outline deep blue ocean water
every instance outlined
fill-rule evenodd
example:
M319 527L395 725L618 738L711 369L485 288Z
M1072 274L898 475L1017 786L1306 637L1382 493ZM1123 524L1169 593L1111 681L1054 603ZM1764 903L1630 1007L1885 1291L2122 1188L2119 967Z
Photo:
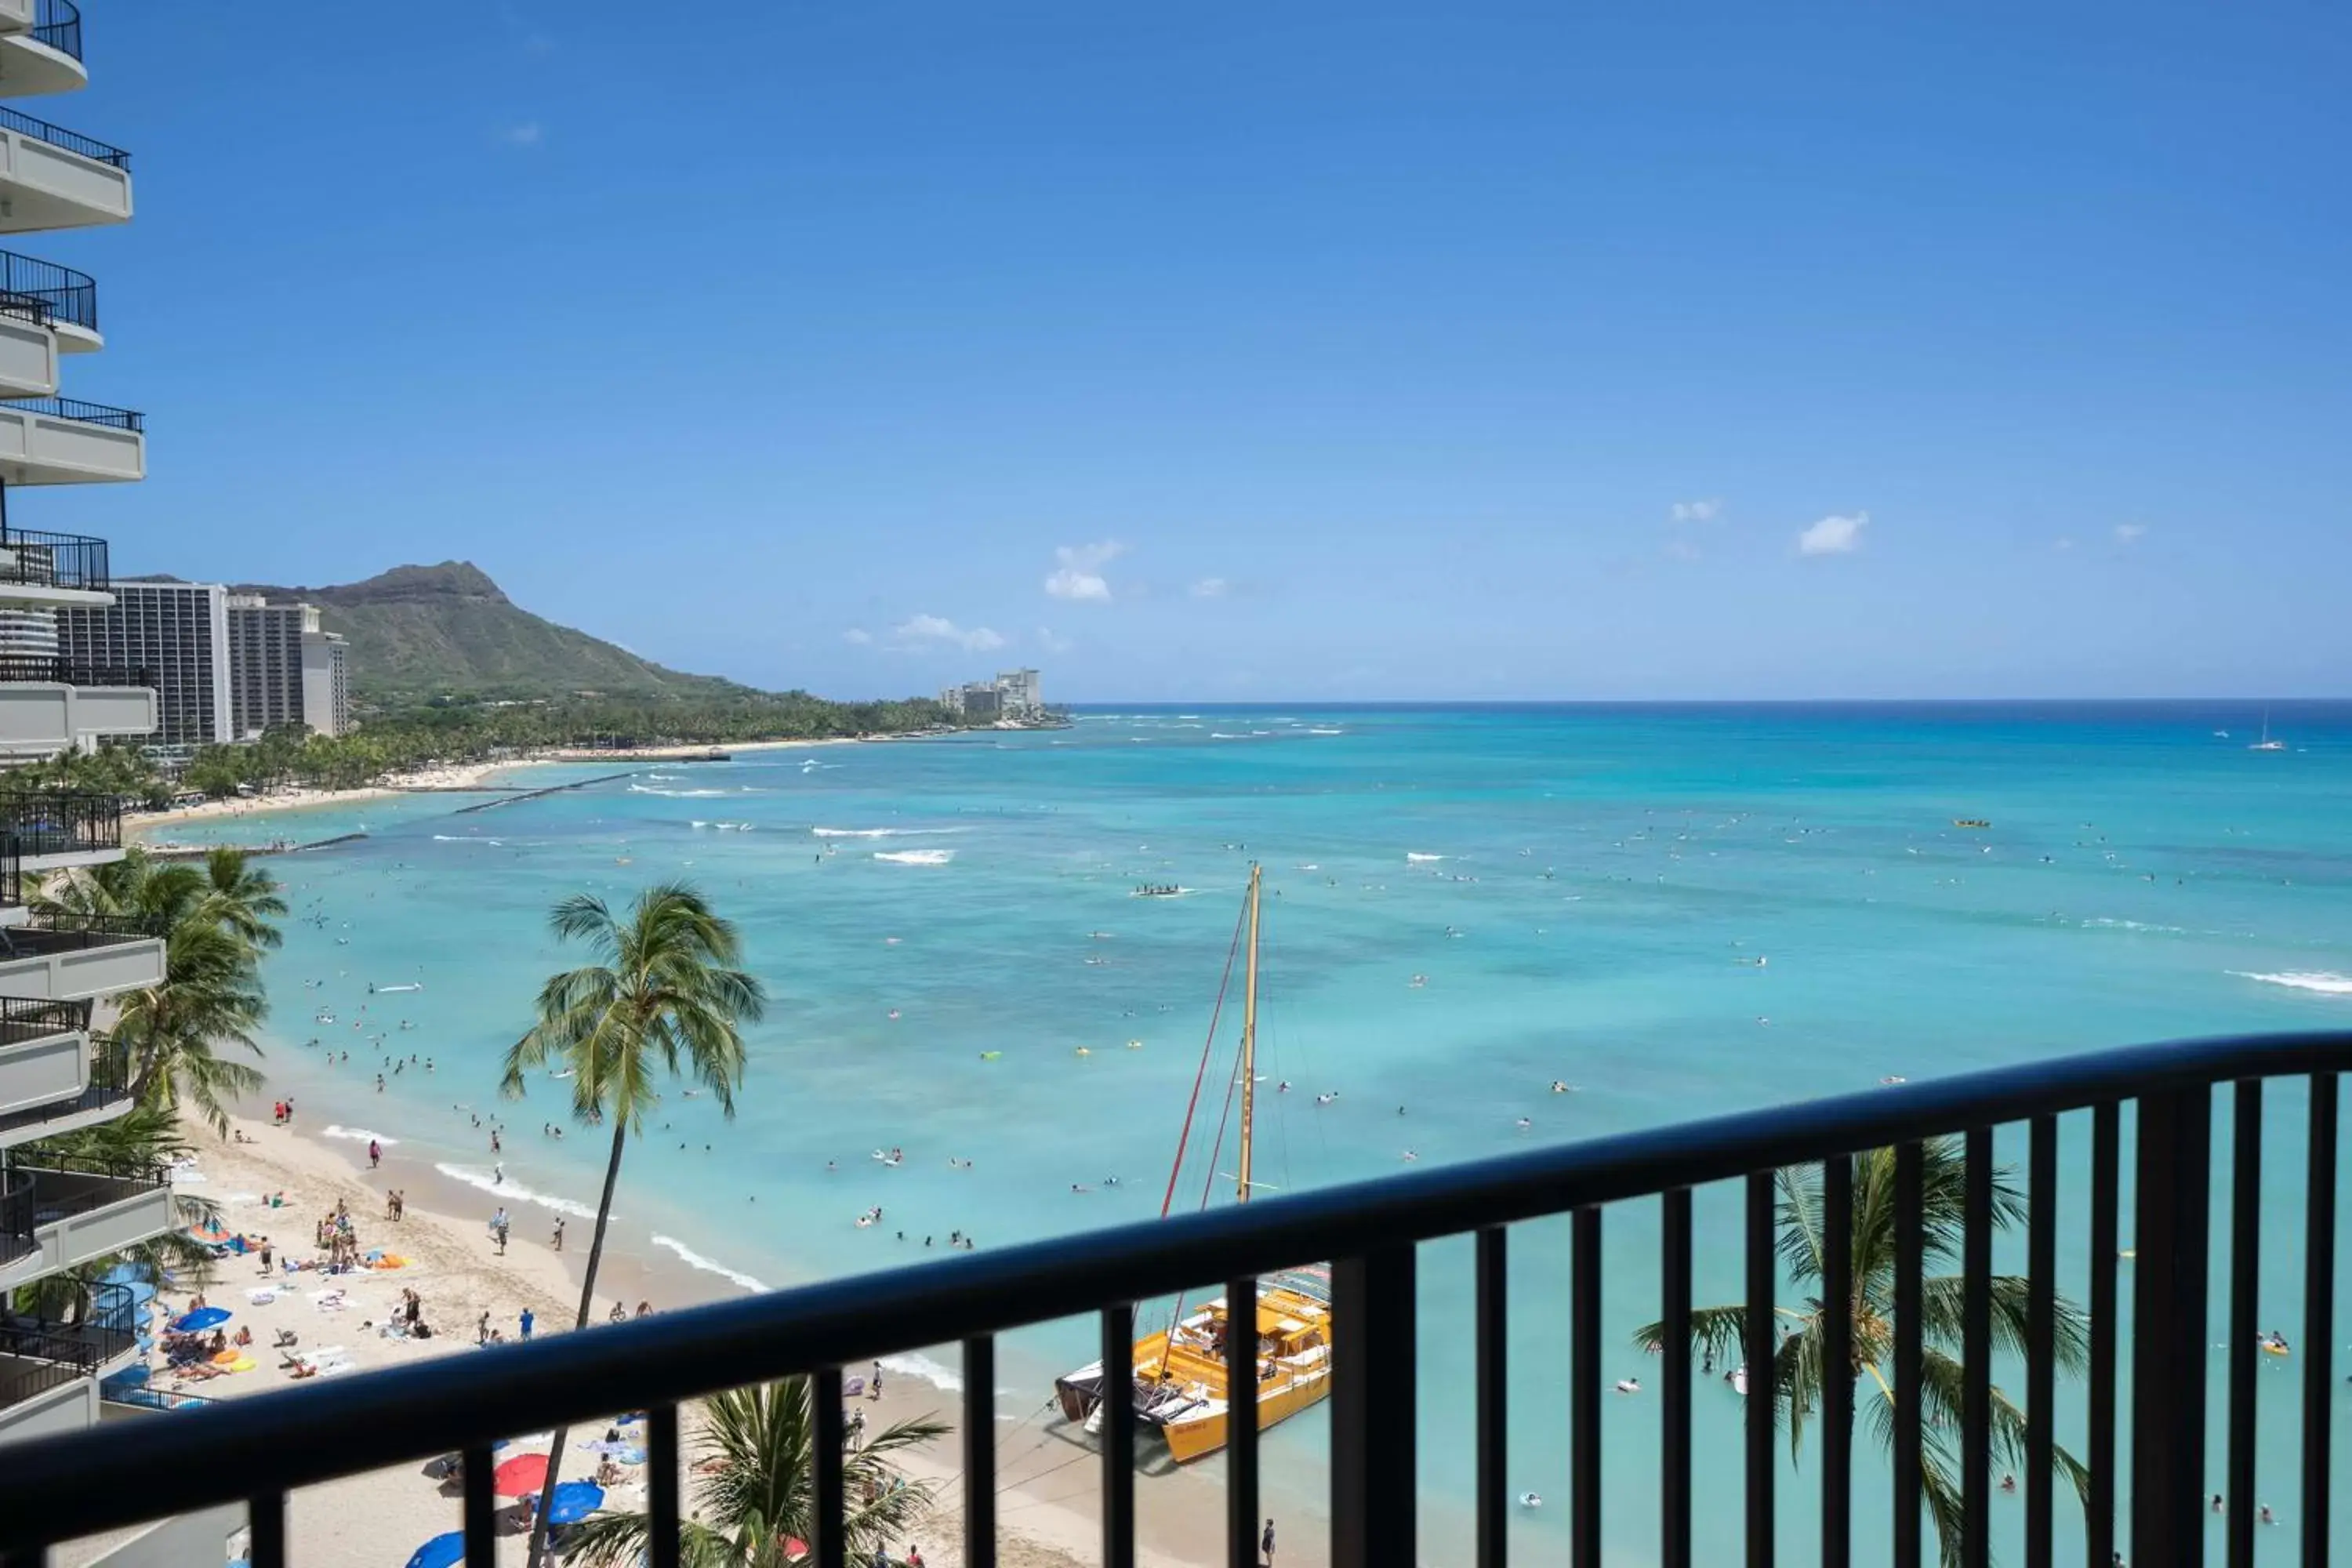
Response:
M302 1099L308 1121L374 1129L480 1183L491 1163L462 1105L488 1113L499 1054L525 1026L537 983L570 960L543 933L546 907L575 889L622 900L656 879L690 878L737 921L772 997L735 1121L682 1096L628 1160L615 1235L772 1285L897 1265L958 1228L991 1246L1156 1214L1252 859L1267 868L1259 1180L1282 1190L1611 1131L2119 1043L2217 1032L2336 1026L2352 1017L2352 704L2279 704L2270 721L2289 751L2252 752L2258 705L2199 704L1158 709L1084 713L1071 731L747 753L460 817L443 795L306 814L301 837L367 827L359 844L274 862L305 921L272 961L271 1085ZM1530 1550L1559 1551L1566 1521L1567 1231L1549 1222L1514 1233L1513 1485L1553 1502L1521 1521ZM1465 1558L1470 1458L1469 1247L1454 1241L1423 1249L1423 1557ZM2300 1340L2302 1093L2273 1089L2265 1149L2264 1322ZM1639 1395L1609 1400L1606 1538L1612 1561L1654 1555L1657 1405ZM1640 1203L1607 1216L1604 1348L1612 1374L1656 1379L1629 1334L1655 1313L1656 1205ZM563 1105L554 1084L508 1108L504 1196L593 1203L599 1148L536 1135ZM1739 1401L1703 1381L1696 1416L1705 1559L1737 1549ZM2262 1532L2264 1557L2291 1554L2298 1462L2294 1363L2264 1362L2262 1492L2289 1527ZM1268 1436L1269 1495L1287 1512L1316 1509L1328 1431L1319 1412ZM1700 1300L1738 1298L1735 1192L1701 1194ZM1022 1340L1003 1409L1025 1415L1056 1362L1081 1359L1092 1327L1071 1322ZM1865 1436L1857 1478L1858 1551L1884 1557L1883 1473ZM1780 1510L1786 1551L1813 1540L1812 1471L1801 1460ZM2084 1216L2069 1205L2065 1289L2082 1295ZM2069 1119L2064 1177L2079 1197L2088 1129ZM374 1091L373 1073L393 1049L435 1058ZM2001 1497L2000 1554L2015 1562L2022 1500ZM2080 1443L2079 1387L2062 1393L2061 1442ZM1144 881L1181 884L1185 898L1133 900ZM2022 1167L2021 1129L2000 1150Z

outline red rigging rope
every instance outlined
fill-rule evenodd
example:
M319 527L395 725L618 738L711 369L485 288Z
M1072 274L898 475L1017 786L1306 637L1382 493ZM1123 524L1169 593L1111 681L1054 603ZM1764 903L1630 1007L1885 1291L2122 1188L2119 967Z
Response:
M1162 1206L1160 1218L1166 1218L1170 1213L1196 1109L1231 977L1233 966L1246 921L1246 903L1237 918L1210 1026L1185 1118ZM1211 1163L1213 1174L1214 1156Z

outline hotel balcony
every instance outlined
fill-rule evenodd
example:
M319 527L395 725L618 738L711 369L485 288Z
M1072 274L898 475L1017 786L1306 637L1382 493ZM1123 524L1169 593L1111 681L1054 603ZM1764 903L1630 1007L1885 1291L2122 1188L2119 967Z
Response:
M0 1149L68 1132L113 1118L130 1107L131 1080L128 1048L91 1038L89 1004L58 1003L0 997Z
M95 282L87 274L14 252L0 251L0 399L50 397L59 391L60 356L95 351L104 345L97 329Z
M997 1563L1000 1444L1037 1415L1001 1400L1000 1339L1045 1325L1099 1359L1084 1409L1063 1389L1056 1492L1097 1504L1108 1568L1133 1568L1139 1489L1168 1485L1157 1433L1213 1417L1224 1451L1180 1501L1224 1538L1203 1553L1247 1568L1271 1501L1291 1527L1302 1500L1260 1487L1263 1448L1323 1470L1330 1568L1528 1560L1693 1564L2077 1563L2152 1568L2254 1563L2259 1522L2286 1514L2263 1562L2328 1563L2342 1376L2336 1257L2341 1078L2352 1065L2352 1032L2182 1041L2051 1059L1590 1139L759 1294L489 1351L437 1357L12 1449L0 1468L0 1561L37 1562L53 1544L247 1499L254 1568L285 1568L289 1491L455 1452L462 1458L459 1542L433 1541L441 1562L498 1558L494 1446L520 1434L643 1412L649 1563L677 1562L687 1509L709 1498L681 1439L688 1404L718 1389L804 1376L812 1387L806 1563L843 1563L845 1368L924 1347L961 1346L958 1480L964 1563ZM1262 1280L1326 1275L1329 1335L1271 1358L1301 1323L1259 1315L1259 1332L1207 1337L1181 1378L1133 1354L1172 1296L1258 1301ZM1563 1446L1542 1475L1560 1541L1526 1551L1528 1418ZM1308 1376L1328 1380L1328 1420L1262 1428L1260 1402ZM1758 1372L1753 1397L1719 1387L1698 1345ZM1633 1340L1654 1320L1661 1354L1645 1362ZM1449 1418L1465 1429L1433 1458L1432 1436Z
M83 1429L93 1424L103 1392L100 1380L130 1363L139 1352L135 1312L122 1289L101 1288L84 1321L65 1322L0 1314L0 1444Z
M45 1156L39 1163L13 1164L0 1173L0 1289L9 1289L80 1264L102 1258L157 1237L173 1226L173 1194L165 1173L159 1167L116 1166L92 1161Z
M0 403L0 479L10 486L133 481L145 478L143 416L136 412L66 398L46 397Z
M122 858L121 799L112 795L44 791L37 794L0 795L0 844L16 856L23 873L31 874L110 862Z
M129 153L9 108L0 108L0 233L37 232L126 222L133 216Z
M82 61L81 19L77 6L68 0L0 0L0 98L16 98L76 90L87 85L88 78Z
M0 653L0 762L39 759L110 736L132 736L152 734L159 724L156 679L152 669L90 665L67 658Z
M60 1001L88 1001L160 984L165 972L163 942L149 926L128 917L78 916L47 911L31 913L24 924L0 924L0 994L19 998Z

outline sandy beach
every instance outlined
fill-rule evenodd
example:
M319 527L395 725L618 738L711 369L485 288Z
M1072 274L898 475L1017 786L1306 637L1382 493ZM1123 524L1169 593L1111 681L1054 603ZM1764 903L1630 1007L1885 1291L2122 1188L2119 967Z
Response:
M397 1142L385 1145L381 1168L369 1170L365 1140L274 1126L266 1117L236 1121L229 1141L190 1128L196 1163L175 1182L182 1194L214 1204L222 1227L257 1250L226 1256L204 1292L208 1303L233 1310L227 1331L248 1331L250 1369L195 1379L156 1371L152 1387L211 1399L244 1399L291 1385L301 1365L320 1366L320 1376L398 1366L430 1356L476 1353L482 1317L505 1339L516 1338L522 1310L534 1313L534 1336L565 1331L576 1316L588 1223L572 1221L567 1251L554 1250L542 1209L520 1208L502 1257L487 1230L493 1197L438 1175L426 1160L404 1158ZM1097 1462L1090 1443L1038 1413L999 1409L999 1559L1013 1568L1072 1568L1098 1560ZM307 1568L365 1568L402 1563L418 1542L458 1525L457 1490L418 1466L352 1478L296 1493L289 1505L289 1556ZM1139 1559L1150 1568L1197 1568L1223 1560L1222 1487L1197 1473L1138 1476ZM674 1263L607 1250L592 1321L601 1325L614 1300L670 1309L734 1293L728 1282ZM908 1472L939 1486L940 1509L915 1541L928 1563L961 1568L961 1437L952 1434L909 1461ZM958 1422L960 1393L893 1371L879 1400L855 1400L871 1430L921 1415ZM283 1268L322 1258L316 1227L344 1205L362 1254L382 1250L402 1265L335 1275ZM418 1292L429 1339L388 1331L406 1289ZM623 1510L644 1506L643 1468L626 1468L609 1501ZM597 1457L576 1451L566 1457L566 1479L588 1478ZM169 1310L184 1311L194 1295L184 1281L163 1291ZM518 1533L500 1542L500 1562L522 1563L525 1541ZM1290 1561L1320 1559L1313 1544L1285 1537ZM545 1452L552 1434L539 1433L505 1452ZM386 1218L390 1193L404 1194L403 1217ZM61 1550L55 1561L75 1565L96 1553ZM273 1267L265 1272L256 1253L267 1237ZM685 1447L692 1462L694 1421L689 1408ZM603 1434L577 1427L574 1445Z

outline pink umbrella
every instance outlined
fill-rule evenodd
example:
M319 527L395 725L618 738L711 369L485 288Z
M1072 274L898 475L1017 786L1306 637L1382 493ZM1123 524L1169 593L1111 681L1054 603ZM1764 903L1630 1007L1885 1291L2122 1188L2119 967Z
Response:
M550 1458L546 1454L531 1453L508 1459L498 1466L493 1473L493 1489L498 1495L514 1497L537 1494L544 1487Z

